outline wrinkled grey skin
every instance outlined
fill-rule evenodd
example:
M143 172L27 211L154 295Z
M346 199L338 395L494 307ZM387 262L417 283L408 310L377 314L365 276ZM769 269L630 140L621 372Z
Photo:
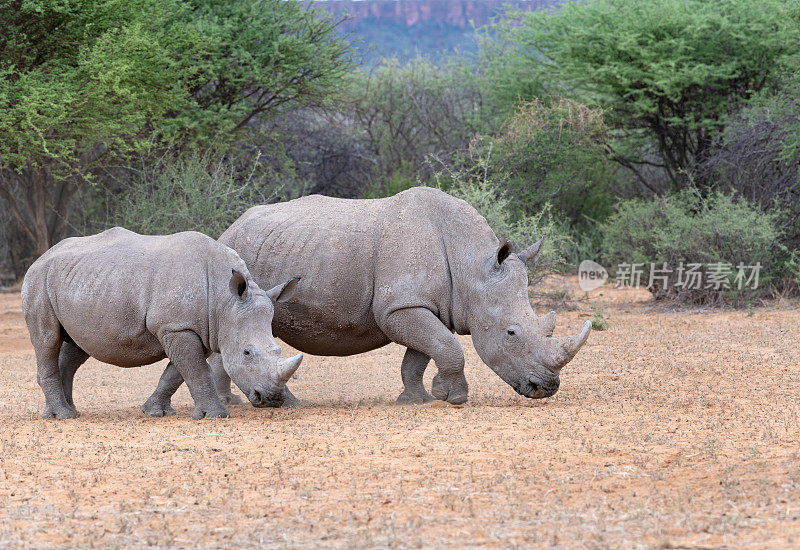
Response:
M233 250L200 233L188 232L165 236L143 236L118 227L94 236L66 239L46 252L28 269L21 290L22 306L36 355L39 381L47 403L42 417L73 418L78 415L71 395L75 371L90 357L122 367L144 366L167 357L186 382L195 403L193 418L230 416L215 390L206 358L213 352L220 353L233 380L255 406L281 406L285 383L297 367L302 356L283 361L271 331L273 303L285 285L266 293L253 281L245 265ZM152 417L174 413L168 402L148 403L142 409Z
M275 284L294 272L313 282L276 307L272 331L280 338L301 351L318 355L345 356L369 351L393 341L407 347L400 371L405 388L397 400L402 403L423 403L437 398L457 405L467 400L468 386L464 374L464 354L454 334L470 334L481 359L520 394L532 398L551 397L559 388L559 372L587 340L591 324L587 322L576 336L554 339L555 312L538 318L530 307L526 264L534 265L542 241L518 254L511 254L508 243L499 241L481 215L468 204L433 188L413 188L386 199L350 200L313 196L249 209L219 239L239 253L260 285ZM431 357L438 367L430 395L423 386L423 374ZM225 394L225 372L212 360L221 393Z

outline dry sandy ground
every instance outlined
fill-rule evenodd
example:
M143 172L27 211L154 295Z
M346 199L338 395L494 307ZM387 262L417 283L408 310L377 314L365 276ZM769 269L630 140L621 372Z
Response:
M178 417L146 419L138 408L154 388L163 364L128 371L91 361L77 373L75 399L82 416L76 421L41 420L43 397L35 381L35 365L16 294L0 294L0 547L181 547L380 547L477 546L500 547L800 547L800 395L799 310L789 308L723 312L670 312L647 303L647 293L605 288L578 302L579 310L560 314L557 335L576 331L594 303L604 311L611 327L594 335L563 373L561 390L552 398L533 402L518 396L479 360L468 337L462 338L472 396L465 407L393 405L401 389L399 369L402 351L397 345L347 359L307 356L292 389L306 404L298 409L264 410L235 406L231 419L192 421L190 396L184 387L175 398ZM551 282L575 288L575 279Z

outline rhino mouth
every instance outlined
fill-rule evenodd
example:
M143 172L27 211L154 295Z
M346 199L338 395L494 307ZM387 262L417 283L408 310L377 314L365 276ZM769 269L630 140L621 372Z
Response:
M284 401L283 393L268 395L263 390L255 389L248 398L252 405L257 408L278 408L282 406Z
M272 400L268 401L264 401L258 404L251 404L257 408L280 408L283 404L283 400Z
M526 380L514 385L513 386L517 393L531 399L538 399L550 397L558 391L560 385L558 381L554 383L544 384L537 380Z

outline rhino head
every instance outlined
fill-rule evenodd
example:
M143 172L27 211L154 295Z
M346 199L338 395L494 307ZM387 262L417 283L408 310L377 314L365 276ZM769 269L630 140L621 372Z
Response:
M218 339L220 351L225 369L231 379L256 407L279 407L283 404L285 384L298 368L302 359L302 353L287 359L281 358L281 348L276 342L272 333L272 324L275 303L287 299L300 278L294 278L265 292L234 268L229 286L231 295L223 307L218 319Z
M484 362L520 394L530 398L551 397L560 386L559 372L571 360L588 338L592 324L588 320L576 335L569 337L552 338L556 321L555 311L538 318L533 310L528 297L528 281L526 265L534 266L545 237L540 241L521 253L512 254L510 244L505 239L501 243L495 255L485 260L479 270L474 293L471 299L468 323L476 351Z

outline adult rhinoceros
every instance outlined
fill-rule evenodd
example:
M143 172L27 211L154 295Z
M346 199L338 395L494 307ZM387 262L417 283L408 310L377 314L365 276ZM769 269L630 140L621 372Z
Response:
M431 357L439 370L431 385L434 397L457 405L467 400L468 387L464 374L464 354L454 334L471 334L476 351L484 362L519 393L532 399L552 396L559 388L559 372L587 340L592 323L587 322L575 336L554 338L555 312L537 318L528 299L527 265L535 263L542 241L514 255L508 242L498 240L484 218L467 203L436 189L417 187L387 198L371 200L349 200L313 195L283 203L251 207L219 239L239 253L260 286L270 286L298 273L309 283L298 289L289 300L276 306L273 327L275 335L301 351L317 355L344 356L370 351L393 341L407 347L400 371L405 388L397 401L404 403L423 403L434 399L423 387L423 374ZM218 379L217 386L223 394L229 393L230 383ZM175 389L160 386L156 394L167 395Z

